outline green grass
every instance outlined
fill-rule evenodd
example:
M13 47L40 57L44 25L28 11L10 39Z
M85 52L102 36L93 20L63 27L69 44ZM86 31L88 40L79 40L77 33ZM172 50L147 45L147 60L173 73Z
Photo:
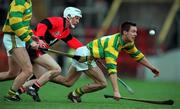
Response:
M121 95L123 96L142 99L149 99L162 100L172 98L175 102L175 104L171 106L167 105L160 105L144 103L124 100L116 101L115 101L111 99L104 99L103 96L105 94L112 94L112 90L109 82L108 87L100 91L93 93L87 94L82 97L83 102L78 104L74 104L67 100L67 94L71 91L77 87L90 82L89 80L81 78L73 87L69 88L64 87L60 85L49 83L43 87L41 89L39 93L42 100L43 101L39 103L33 102L31 98L25 94L20 97L23 99L21 102L11 102L3 101L3 97L6 93L12 83L12 81L4 82L0 82L0 109L180 109L180 83L170 82L151 82L136 80L123 80L135 91L135 95L130 95L122 85L120 84Z

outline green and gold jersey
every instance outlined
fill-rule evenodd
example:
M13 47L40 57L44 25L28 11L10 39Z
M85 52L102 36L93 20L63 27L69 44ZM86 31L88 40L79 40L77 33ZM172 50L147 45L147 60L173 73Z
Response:
M144 55L135 47L134 43L125 43L122 39L122 35L118 33L117 34L109 35L110 36L105 36L101 38L94 40L91 42L87 44L87 46L90 50L91 54L94 58L101 58L105 59L106 64L108 71L109 74L116 73L117 73L117 60L119 52L122 50L129 54L133 58L137 61L139 61L144 58Z
M19 37L22 41L24 41L29 44L32 42L32 37L31 39L32 31L30 27L30 22L32 15L32 5L31 0L13 0L10 5L8 15L7 13L7 18L3 28L3 32L5 33L9 33L14 34Z

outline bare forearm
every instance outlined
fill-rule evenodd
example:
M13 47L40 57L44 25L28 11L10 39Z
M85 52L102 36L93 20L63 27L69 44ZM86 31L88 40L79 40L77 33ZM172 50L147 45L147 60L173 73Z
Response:
M119 90L117 80L117 74L111 74L110 77L113 88L114 94L114 98L115 100L119 100L121 96Z
M140 61L140 63L148 68L155 74L154 77L155 77L159 76L160 72L157 68L155 68L144 56L144 59Z
M110 77L113 88L114 93L115 92L119 92L119 90L117 80L117 74L111 74Z
M146 59L146 58L145 56L139 63L140 63L151 70L155 67Z

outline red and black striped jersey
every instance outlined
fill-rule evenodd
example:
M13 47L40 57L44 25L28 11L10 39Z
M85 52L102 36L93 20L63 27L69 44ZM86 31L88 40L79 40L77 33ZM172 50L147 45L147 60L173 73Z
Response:
M77 39L73 36L71 34L70 28L65 28L66 19L61 17L49 17L43 20L39 23L37 25L34 31L34 35L37 36L51 46L52 45L57 41L59 40L63 40L68 46L74 49L78 49L76 48L80 47L84 45Z

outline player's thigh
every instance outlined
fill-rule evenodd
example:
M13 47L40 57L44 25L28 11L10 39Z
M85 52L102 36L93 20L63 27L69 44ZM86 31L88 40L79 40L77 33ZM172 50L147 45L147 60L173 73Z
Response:
M30 70L31 73L32 71L32 65L28 54L25 48L23 47L17 47L19 48L14 48L12 53L12 57L17 64L18 62L18 64L22 69L23 70Z
M18 75L19 71L20 73L21 68L20 67L15 61L12 57L13 56L8 56L9 72L9 76L10 75L14 76L12 75Z
M101 82L99 83L105 83L106 85L106 79L103 73L99 67L94 67L92 68L88 69L90 70L84 71L88 77L89 77L95 81L97 83Z
M39 57L34 60L35 63L40 65L44 67L49 70L51 70L56 69L61 70L60 66L58 64L50 55L46 54L43 55Z

